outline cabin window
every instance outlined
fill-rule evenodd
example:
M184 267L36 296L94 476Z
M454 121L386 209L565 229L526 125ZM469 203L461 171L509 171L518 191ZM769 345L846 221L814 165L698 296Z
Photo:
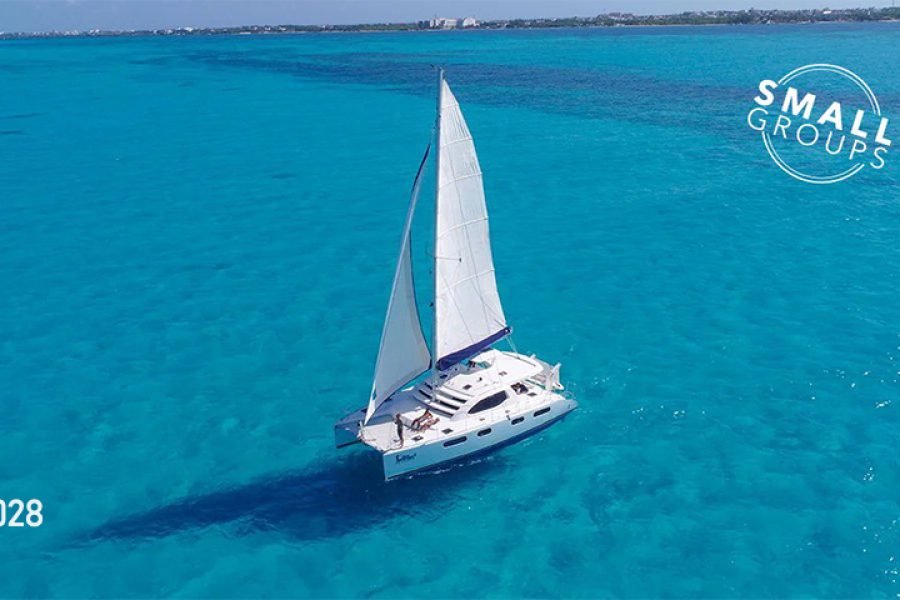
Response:
M413 441L420 441L424 438L423 437L418 435L414 437L413 436Z
M518 417L516 418L515 418L511 421L512 425L516 425L524 421L524 417Z
M487 435L491 433L492 431L491 427L478 432L477 434L479 437Z
M551 410L551 407L546 407L534 412L533 416L536 417L540 416L547 413Z
M502 404L507 399L507 395L505 391L502 391L498 393L485 398L478 402L469 410L469 414L473 414L494 408Z
M443 446L445 447L449 447L464 443L467 439L466 435L462 437L456 438L455 439L444 442Z
M452 433L453 430L450 428L446 428L442 430L443 435L444 434L447 434Z

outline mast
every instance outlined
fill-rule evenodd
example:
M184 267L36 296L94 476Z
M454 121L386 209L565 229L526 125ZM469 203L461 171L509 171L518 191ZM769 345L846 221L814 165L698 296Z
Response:
M438 325L437 321L438 259L438 201L441 182L440 173L441 143L441 115L444 73L443 68L437 67L437 89L435 135L434 145L435 151L435 190L433 259L432 263L434 283L432 301L432 343L431 347L433 352L432 361L432 394L436 394L437 370L437 333Z

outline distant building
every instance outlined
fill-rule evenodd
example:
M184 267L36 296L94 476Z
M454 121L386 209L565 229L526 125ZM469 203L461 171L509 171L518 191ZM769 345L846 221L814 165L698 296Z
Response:
M430 27L433 29L453 29L457 28L458 24L458 19L444 18L435 18L430 21Z
M445 29L443 30L462 28L474 28L479 26L479 22L473 17L467 17L462 19L452 18L440 18L436 17L427 22L427 26L432 29Z

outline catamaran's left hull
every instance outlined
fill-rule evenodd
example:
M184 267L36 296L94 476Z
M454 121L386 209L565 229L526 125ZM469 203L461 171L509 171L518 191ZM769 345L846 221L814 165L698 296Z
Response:
M335 424L334 429L335 444L336 448L341 448L355 444L360 442L359 435L360 428L365 415L365 409L361 409L347 415Z

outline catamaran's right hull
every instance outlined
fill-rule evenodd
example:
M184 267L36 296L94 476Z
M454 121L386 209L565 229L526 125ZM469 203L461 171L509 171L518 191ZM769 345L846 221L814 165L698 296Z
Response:
M577 407L577 403L572 399L553 393L553 401L540 408L506 418L457 436L452 436L448 439L407 449L400 448L383 453L383 462L385 481L415 473L433 470L473 459L517 442L541 431L560 420Z

